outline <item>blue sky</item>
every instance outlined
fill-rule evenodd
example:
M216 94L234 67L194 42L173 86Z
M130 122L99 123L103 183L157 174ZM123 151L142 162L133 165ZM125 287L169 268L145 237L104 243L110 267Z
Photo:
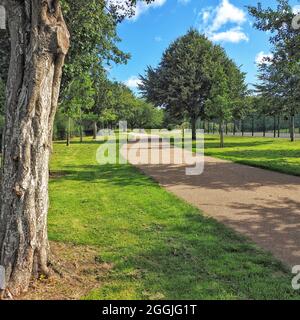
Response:
M143 74L147 65L156 66L159 62L164 51L170 43L180 36L185 34L189 28L193 27L204 33L213 41L223 46L229 55L241 68L247 75L246 81L250 84L256 82L257 67L256 62L264 55L270 54L270 47L268 42L269 34L257 30L252 27L253 19L247 13L246 5L254 5L257 1L242 0L156 0L152 5L147 6L142 3L138 5L135 17L120 24L118 28L118 33L122 40L119 47L126 52L130 52L132 57L127 65L113 66L110 72L110 78L124 82L135 91L139 74ZM259 0L265 6L276 6L276 0ZM296 0L290 2L293 6L300 3Z

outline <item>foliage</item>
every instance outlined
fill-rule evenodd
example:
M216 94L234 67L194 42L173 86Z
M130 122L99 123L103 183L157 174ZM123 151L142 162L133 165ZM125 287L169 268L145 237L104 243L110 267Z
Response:
M241 72L234 62L227 57L223 49L216 47L215 52L217 53L214 59L213 68L212 85L209 98L206 104L206 116L217 119L219 123L219 129L221 138L220 143L221 147L225 146L223 137L224 129L224 123L230 121L235 117L243 118L247 112L249 112L251 108L250 97L246 100L247 88L245 81L245 74Z
M179 38L169 46L169 47L164 53L159 66L155 69L148 67L145 76L141 76L142 83L140 89L146 98L158 106L162 106L168 110L176 117L182 117L185 113L190 117L191 121L196 121L204 110L204 105L208 98L211 85L211 76L210 72L212 63L213 44L202 35L195 30L191 30L184 36Z
M158 129L162 128L164 113L162 109L155 108L153 104L149 103L148 103L142 99L136 99L136 102L131 115L128 119L128 124L131 129L137 128L142 129Z
M142 128L146 129L151 128L159 128L162 126L163 118L163 110L157 110L152 104L148 103L142 99L136 97L132 91L128 87L121 83L117 82L112 82L106 79L100 83L101 88L97 89L97 101L96 108L92 117L104 125L110 124L116 127L119 121L127 121L128 125L131 129L136 128Z
M147 100L165 108L171 116L183 121L187 116L192 124L193 140L196 136L196 122L199 117L216 117L222 122L232 117L233 113L241 112L244 106L243 99L246 93L246 87L244 83L245 76L234 63L226 55L225 51L219 46L215 45L204 36L195 30L191 30L184 36L179 38L169 46L169 47L164 53L161 61L157 68L148 67L145 76L141 76L142 83L140 89L142 93Z
M68 130L68 117L60 110L59 110L56 115L54 124L53 135L54 140L65 140L67 136ZM72 119L71 124L71 129L70 127L71 132L74 132L74 122Z
M73 78L90 71L93 66L97 64L109 64L112 60L116 63L125 63L130 56L121 51L117 46L120 40L117 34L117 28L116 17L114 17L106 10L105 1L85 0L87 1L71 0L63 0L64 16L71 35L71 47L66 60L62 84L62 90L68 87Z
M300 36L299 31L294 29L292 21L295 16L288 0L278 0L278 5L276 10L269 8L263 9L260 4L256 7L249 7L249 11L256 19L255 27L264 31L271 31L272 35L269 40L273 46L272 53L273 57L265 60L260 66L260 71L259 78L260 82L257 86L257 90L269 103L273 108L268 112L279 113L287 113L291 118L291 126L290 130L292 142L294 139L294 115L300 111L300 106L298 102L300 97L299 89L300 83L300 76L299 78L300 67L299 63L300 55L299 49L300 43Z
M94 97L95 93L90 75L86 73L79 78L73 79L69 86L62 105L61 104L63 113L72 118L81 118L91 110L94 105Z

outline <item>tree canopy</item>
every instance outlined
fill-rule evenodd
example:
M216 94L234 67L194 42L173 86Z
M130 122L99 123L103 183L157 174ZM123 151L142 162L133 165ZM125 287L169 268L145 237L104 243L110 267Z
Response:
M242 106L241 100L245 94L246 88L244 81L244 74L240 72L239 68L228 58L224 50L219 46L214 44L196 30L190 29L187 34L179 38L170 45L164 53L158 67L154 68L149 66L146 71L146 75L140 77L142 82L139 87L144 97L158 106L164 107L171 115L183 119L186 115L189 119L192 127L192 138L196 140L196 122L198 118L213 115L222 121L231 117L234 110Z
M299 97L300 77L299 78L300 70L299 62L300 56L299 48L300 44L300 37L299 30L294 28L293 21L296 15L293 11L292 7L288 0L278 0L278 5L275 10L269 7L264 9L260 4L256 7L249 7L250 14L255 17L256 21L255 26L259 30L271 32L270 42L272 45L272 57L264 60L259 68L259 82L256 88L258 92L268 100L272 102L273 107L269 109L269 112L287 114L290 118L290 130L291 140L294 141L295 132L295 126L294 122L295 114L300 111Z

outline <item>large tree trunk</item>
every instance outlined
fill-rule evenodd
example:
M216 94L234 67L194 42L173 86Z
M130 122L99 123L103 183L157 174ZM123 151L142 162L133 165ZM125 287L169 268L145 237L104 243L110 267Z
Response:
M63 18L58 0L27 0L23 1L15 0L3 1L7 11L11 44L11 56L7 88L6 117L4 132L3 159L3 167L1 189L0 246L0 265L5 268L6 289L1 292L2 296L8 291L14 296L27 291L32 275L48 274L48 255L49 249L47 233L48 195L48 168L51 146L54 118L57 107L63 62L69 47L69 34Z

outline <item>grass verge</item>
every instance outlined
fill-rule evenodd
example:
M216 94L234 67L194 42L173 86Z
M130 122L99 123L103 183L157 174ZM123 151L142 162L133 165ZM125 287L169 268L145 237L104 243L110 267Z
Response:
M291 142L287 139L262 138L258 137L225 137L225 148L219 148L219 137L215 135L205 135L205 153L206 155L233 161L239 163L258 167L289 174L300 176L300 141Z
M99 143L90 140L82 144L74 143L68 148L62 143L55 143L54 154L51 167L50 195L51 205L49 216L49 237L53 241L96 248L99 263L113 267L99 276L99 288L93 290L84 298L89 299L299 299L299 294L291 288L291 273L269 254L261 250L241 236L214 220L203 216L199 210L178 199L130 165L97 165L95 157Z

